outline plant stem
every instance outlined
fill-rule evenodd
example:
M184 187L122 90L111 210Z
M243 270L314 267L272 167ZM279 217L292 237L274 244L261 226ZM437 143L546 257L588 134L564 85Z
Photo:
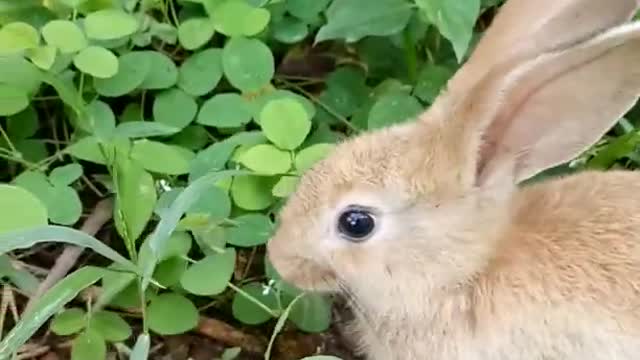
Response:
M240 288L234 285L233 283L229 282L228 285L229 287L249 300L264 310L272 316L276 318L280 315L265 305L257 299L246 292Z
M405 59L407 63L408 71L409 78L412 84L415 84L417 80L417 74L418 62L416 49L415 44L415 40L411 31L408 27L403 31L404 49Z
M333 116L354 132L359 133L361 130L352 124L348 119L341 115L331 108L322 102L315 96L298 85L283 79L279 79L278 81L298 91L304 95L312 101L317 104L321 107L331 115Z
M8 135L5 131L3 126L0 126L0 133L13 153L19 153L10 139Z

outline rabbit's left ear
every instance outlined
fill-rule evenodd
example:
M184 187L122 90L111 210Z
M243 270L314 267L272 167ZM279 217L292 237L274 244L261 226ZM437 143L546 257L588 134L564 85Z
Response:
M635 104L640 94L640 22L617 27L587 41L569 48L544 54L525 62L508 64L487 74L484 78L450 109L452 130L464 136L458 141L465 142L467 174L478 185L496 181L496 176L503 180L506 168L514 183L524 180L544 170L570 160L594 144Z

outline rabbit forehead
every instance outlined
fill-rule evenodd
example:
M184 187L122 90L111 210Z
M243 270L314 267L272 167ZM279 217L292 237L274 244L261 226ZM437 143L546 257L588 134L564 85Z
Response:
M356 203L361 199L372 205L379 203L392 207L399 206L398 202L414 201L418 199L433 199L437 201L443 198L459 194L462 189L459 179L459 169L456 165L455 154L447 146L452 147L450 142L444 135L438 122L413 122L366 133L348 140L338 145L331 154L305 173L301 178L296 191L292 194L282 212L283 220L290 214L296 217L296 223L301 222L300 215L306 214L312 217L327 209L334 209L345 202Z

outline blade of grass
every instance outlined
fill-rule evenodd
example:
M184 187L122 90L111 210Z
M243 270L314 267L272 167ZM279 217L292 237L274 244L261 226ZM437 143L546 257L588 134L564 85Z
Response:
M14 353L52 316L62 309L65 305L72 300L84 289L95 283L103 277L105 273L101 268L89 266L75 271L59 282L34 303L33 307L23 315L22 319L17 323L0 343L0 360L4 360L9 358Z
M135 264L128 260L94 237L76 229L60 226L50 225L48 226L38 227L26 230L0 234L0 255L13 250L29 248L39 243L48 242L58 242L76 245L82 247L91 249L97 253L118 263L125 267L126 270L140 275L140 272Z

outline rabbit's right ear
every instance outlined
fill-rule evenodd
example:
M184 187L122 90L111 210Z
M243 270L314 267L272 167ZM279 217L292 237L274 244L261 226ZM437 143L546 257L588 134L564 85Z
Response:
M558 48L564 48L592 37L598 33L629 21L639 6L640 0L508 0L501 8L488 29L484 34L470 57L449 82L444 97L457 97L469 91L471 87L491 69L500 62L514 58L528 58Z
M595 143L636 103L640 94L640 21L611 29L591 39L571 47L546 53L524 62L515 61L493 70L473 87L468 93L446 108L449 117L445 129L448 134L447 139L455 139L460 146L461 164L466 183L474 182L478 186L506 181L517 183L553 166L566 162L579 155Z

